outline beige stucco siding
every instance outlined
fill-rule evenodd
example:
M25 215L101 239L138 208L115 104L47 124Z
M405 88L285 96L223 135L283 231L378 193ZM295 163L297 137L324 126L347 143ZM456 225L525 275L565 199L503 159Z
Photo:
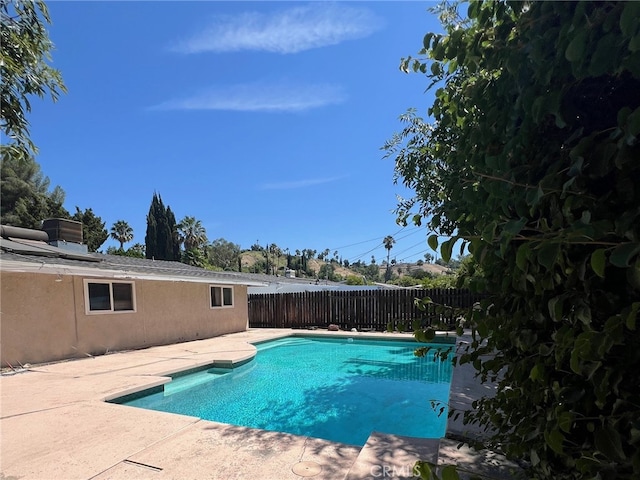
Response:
M73 280L71 277L3 272L0 281L0 302L2 314L0 321L0 351L3 368L9 364L15 367L25 363L45 361L73 356L73 347L77 342L76 334Z
M134 279L136 312L86 313L85 277L79 276L15 272L2 272L0 297L2 312L0 335L2 366L44 362L79 356L104 354L110 351L133 349L205 338L246 330L248 315L247 286L234 285L234 308L210 308L209 284L184 281Z

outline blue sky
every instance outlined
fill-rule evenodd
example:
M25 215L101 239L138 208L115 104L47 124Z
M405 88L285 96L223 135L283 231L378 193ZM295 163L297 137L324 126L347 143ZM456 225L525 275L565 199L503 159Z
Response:
M427 10L434 2L173 2L48 2L52 19L53 65L61 71L69 92L56 103L34 100L30 119L32 137L40 151L37 160L53 185L60 185L66 193L66 209L90 208L110 226L117 220L126 220L134 230L134 242L144 243L146 216L155 191L178 217L193 216L201 221L211 241L222 237L243 247L275 243L283 249L338 250L342 258L352 261L387 258L381 239L390 234L398 241L390 254L399 261L416 261L429 251L426 228L397 226L393 212L397 195L409 195L401 186L393 184L393 160L383 158L382 144L402 128L397 118L412 106L423 116L433 99L424 76L399 72L400 58L418 53L425 33L439 29L438 19Z

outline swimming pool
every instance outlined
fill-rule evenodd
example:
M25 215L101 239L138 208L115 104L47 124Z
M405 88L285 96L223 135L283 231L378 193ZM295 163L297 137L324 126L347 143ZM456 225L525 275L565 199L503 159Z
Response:
M176 375L170 383L152 390L114 400L115 403L194 416L217 422L320 438L353 445L364 445L372 431L427 438L440 438L445 434L447 419L446 404L448 400L452 371L452 361L435 359L432 354L424 358L414 357L413 352L419 344L412 341L370 340L347 338L322 338L297 336L255 344L259 352L254 359L235 369L206 368L184 375ZM432 346L449 350L454 345L439 343ZM439 406L434 410L432 402Z

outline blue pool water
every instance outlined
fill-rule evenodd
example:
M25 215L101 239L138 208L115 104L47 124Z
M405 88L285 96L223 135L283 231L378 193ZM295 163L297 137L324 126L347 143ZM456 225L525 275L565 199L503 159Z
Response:
M257 344L258 352L255 359L236 369L210 368L174 378L163 390L143 396L137 395L115 401L127 405L194 416L223 423L310 436L353 445L364 445L372 431L427 438L444 437L447 419L446 403L449 397L452 365L450 360L442 361L432 355L422 358L414 357L417 342L365 340L345 338L323 339L307 337L291 337ZM452 344L433 344L437 348L452 349ZM439 402L434 410L432 401Z

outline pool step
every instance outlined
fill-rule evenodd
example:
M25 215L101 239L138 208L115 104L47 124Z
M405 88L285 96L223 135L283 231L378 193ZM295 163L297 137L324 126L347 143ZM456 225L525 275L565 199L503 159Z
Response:
M392 479L404 479L413 478L413 466L417 460L421 460L436 463L438 458L440 439L430 439L407 437L377 432L373 432L368 439L346 477L345 480L361 480L377 478Z
M215 380L232 371L233 369L213 368L212 368L198 372L173 378L172 381L164 385L164 396L168 396L193 387L199 385Z
M285 340L287 341L279 342L275 341L271 342L266 342L263 344L258 343L254 345L258 351L264 351L276 347L280 346L284 346L288 347L312 343L312 340L301 338L290 337Z

